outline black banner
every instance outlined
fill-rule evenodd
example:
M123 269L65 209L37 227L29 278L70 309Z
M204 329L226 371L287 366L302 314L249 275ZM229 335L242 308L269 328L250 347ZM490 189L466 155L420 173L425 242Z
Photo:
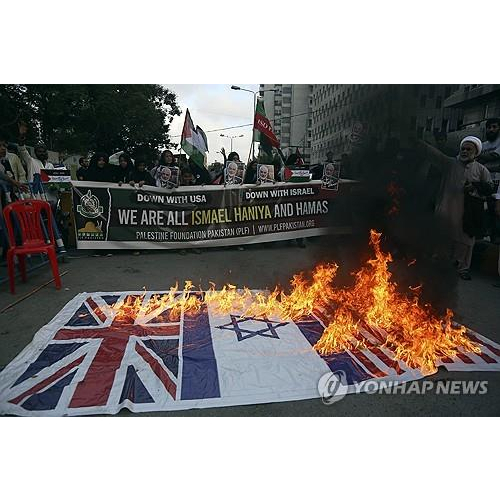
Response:
M169 191L149 186L140 188L123 185L78 181L73 181L73 198L77 246L81 249L109 249L120 248L139 249L178 248L229 245L290 239L325 234L335 223L334 202L339 193L321 188L321 180L304 183L279 183L256 186L206 186L184 187Z

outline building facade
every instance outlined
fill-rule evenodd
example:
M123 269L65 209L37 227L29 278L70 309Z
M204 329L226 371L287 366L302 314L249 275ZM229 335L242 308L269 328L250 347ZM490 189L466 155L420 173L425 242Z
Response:
M374 141L382 144L386 138L398 138L403 145L411 137L420 137L440 131L448 132L457 130L462 124L462 109L446 108L443 103L454 91L458 90L459 85L382 85L360 84L330 84L326 85L314 85L312 93L312 122L311 163L318 163L324 161L328 151L332 151L337 159L344 154L351 154L358 146Z
M461 139L467 135L474 135L484 140L485 138L485 123L488 118L500 117L500 84L466 84L459 85L457 90L444 101L444 106L449 109L454 110L459 110L462 115L462 119L459 127L453 133L449 134L449 140L453 145L457 147Z
M273 130L280 141L282 151L286 156L295 152L298 147L303 156L306 164L310 163L311 133L312 120L311 113L313 85L304 84L260 84L260 92L263 97L267 116L271 122Z

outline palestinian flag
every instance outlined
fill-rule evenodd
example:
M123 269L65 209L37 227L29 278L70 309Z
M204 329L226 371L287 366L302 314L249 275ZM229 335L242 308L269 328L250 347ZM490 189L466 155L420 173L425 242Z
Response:
M270 122L265 113L264 102L262 98L258 98L255 112L254 125L254 131L260 133L259 141L262 149L268 154L272 154L272 147L280 148L280 143L272 130Z
M208 152L208 144L205 132L198 126L195 127L192 120L188 108L187 110L181 138L181 148L185 151L192 161L194 161L198 166L203 167L205 166L205 153Z

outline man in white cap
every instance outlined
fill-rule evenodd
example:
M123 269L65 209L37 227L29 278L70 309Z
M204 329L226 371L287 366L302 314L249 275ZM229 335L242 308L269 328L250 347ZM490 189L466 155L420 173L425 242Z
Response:
M443 171L443 180L440 194L436 207L436 214L450 231L451 237L453 241L452 258L462 279L470 280L470 267L475 239L474 231L464 232L464 202L468 196L478 201L478 206L482 207L481 200L493 192L493 184L490 173L486 167L475 160L481 154L482 146L481 140L474 136L467 136L461 142L458 157L449 157L436 148L422 141L418 143L425 151L432 163Z

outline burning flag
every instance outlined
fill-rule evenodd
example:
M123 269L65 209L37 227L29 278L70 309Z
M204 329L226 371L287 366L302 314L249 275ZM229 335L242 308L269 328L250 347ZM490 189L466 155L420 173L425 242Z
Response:
M325 377L345 394L368 390L366 382L398 384L419 379L436 371L440 365L451 371L500 370L500 346L486 338L454 323L451 310L442 318L435 317L429 307L419 303L417 286L409 296L400 292L389 271L391 256L381 250L381 235L373 230L369 238L375 255L355 275L355 284L348 288L335 287L337 264L318 265L309 277L302 273L293 277L288 291L278 287L271 291L258 291L227 284L218 290L214 283L207 291L197 290L189 280L181 291L175 286L164 292L81 293L69 302L57 316L37 333L32 343L0 373L0 413L22 415L78 415L102 413L115 414L123 408L136 412L173 410L296 400L319 397L318 389Z

